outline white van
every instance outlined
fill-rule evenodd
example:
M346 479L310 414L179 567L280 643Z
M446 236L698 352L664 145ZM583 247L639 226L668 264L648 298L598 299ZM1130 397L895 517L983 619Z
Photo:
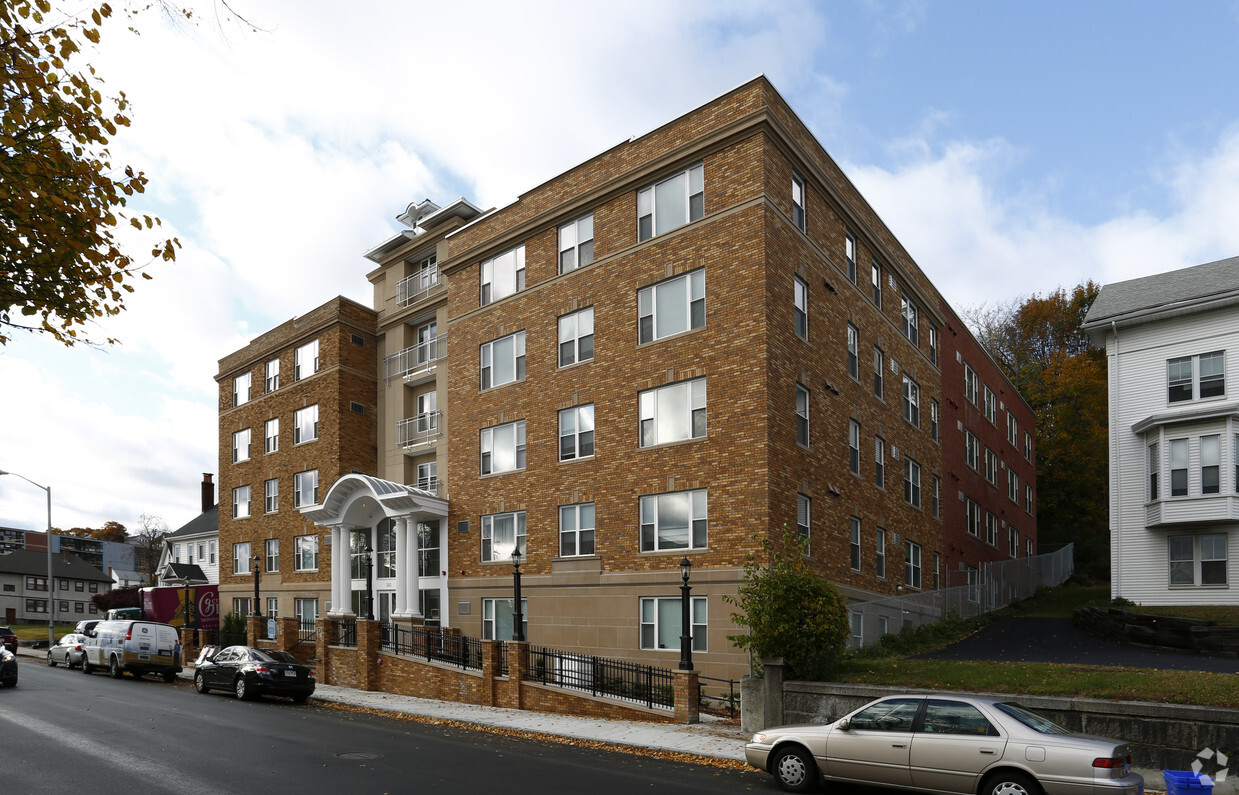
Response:
M173 682L182 667L178 628L166 624L134 620L105 620L94 626L94 633L84 645L82 671L90 675L97 668L106 668L113 678L120 678L126 670L138 677L148 673L159 673L166 682Z

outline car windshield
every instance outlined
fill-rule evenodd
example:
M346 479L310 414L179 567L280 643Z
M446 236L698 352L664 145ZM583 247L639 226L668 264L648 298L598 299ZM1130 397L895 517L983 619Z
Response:
M996 703L995 707L1015 719L1023 725L1039 733L1048 734L1070 734L1070 731L1048 719L1014 703Z

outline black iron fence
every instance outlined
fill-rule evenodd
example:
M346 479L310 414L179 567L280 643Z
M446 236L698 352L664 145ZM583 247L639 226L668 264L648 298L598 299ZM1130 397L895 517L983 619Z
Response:
M529 662L528 679L547 685L554 685L590 693L595 696L601 695L639 703L651 708L656 706L674 708L673 674L670 670L637 663L628 662L531 646L528 650Z
M351 647L357 647L357 628L355 619L337 619L333 621L337 637L336 644L340 646Z
M738 715L740 700L737 680L711 678L699 675L699 709L716 715L725 715L730 718Z
M236 645L247 645L248 641L248 637L246 633L237 633L225 632L218 630L198 630L198 640L200 648L211 645L223 648L224 647Z
M482 670L482 641L452 633L448 633L437 627L405 627L394 624L382 624L380 646L383 650L402 655L417 657L457 666L467 670Z

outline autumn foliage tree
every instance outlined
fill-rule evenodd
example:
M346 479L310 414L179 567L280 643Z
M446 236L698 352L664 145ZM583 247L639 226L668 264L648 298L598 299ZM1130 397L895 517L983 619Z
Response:
M979 340L1033 408L1036 415L1037 463L1037 522L1039 542L1050 547L1074 541L1077 567L1086 573L1104 576L1109 568L1107 505L1108 420L1105 352L1091 347L1081 328L1082 320L1101 289L1092 280L1074 287L997 306L982 307L966 314Z
M142 268L152 260L174 260L180 243L176 238L159 239L160 218L125 211L130 198L145 191L147 177L129 166L113 166L108 145L120 128L130 125L129 104L123 91L111 98L102 92L102 80L85 60L84 48L99 43L104 21L114 13L106 2L80 13L57 10L51 0L9 0L0 4L0 93L4 105L0 117L0 346L8 342L14 329L46 334L67 345L92 341L83 328L87 322L120 313L136 278L151 278ZM127 225L151 236L149 256L136 257L123 250L117 231Z

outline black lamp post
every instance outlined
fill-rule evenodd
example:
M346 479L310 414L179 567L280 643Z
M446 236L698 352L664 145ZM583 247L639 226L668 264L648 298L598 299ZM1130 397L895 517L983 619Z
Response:
M261 620L262 616L260 603L261 558L257 555L252 558L253 563L254 585L254 607L253 612L256 617Z
M691 588L688 584L692 563L686 556L680 563L683 584L681 588L682 615L681 656L679 670L693 671L692 654L690 596Z
M368 541L366 547L362 554L362 558L366 569L366 591L365 596L366 620L374 621L373 606L373 588L372 584L373 570L373 550Z
M522 561L522 555L518 544L514 547L511 557L513 564L514 587L513 628L512 641L525 642L523 623L524 619L521 604L522 600L521 589L521 578L520 565Z

